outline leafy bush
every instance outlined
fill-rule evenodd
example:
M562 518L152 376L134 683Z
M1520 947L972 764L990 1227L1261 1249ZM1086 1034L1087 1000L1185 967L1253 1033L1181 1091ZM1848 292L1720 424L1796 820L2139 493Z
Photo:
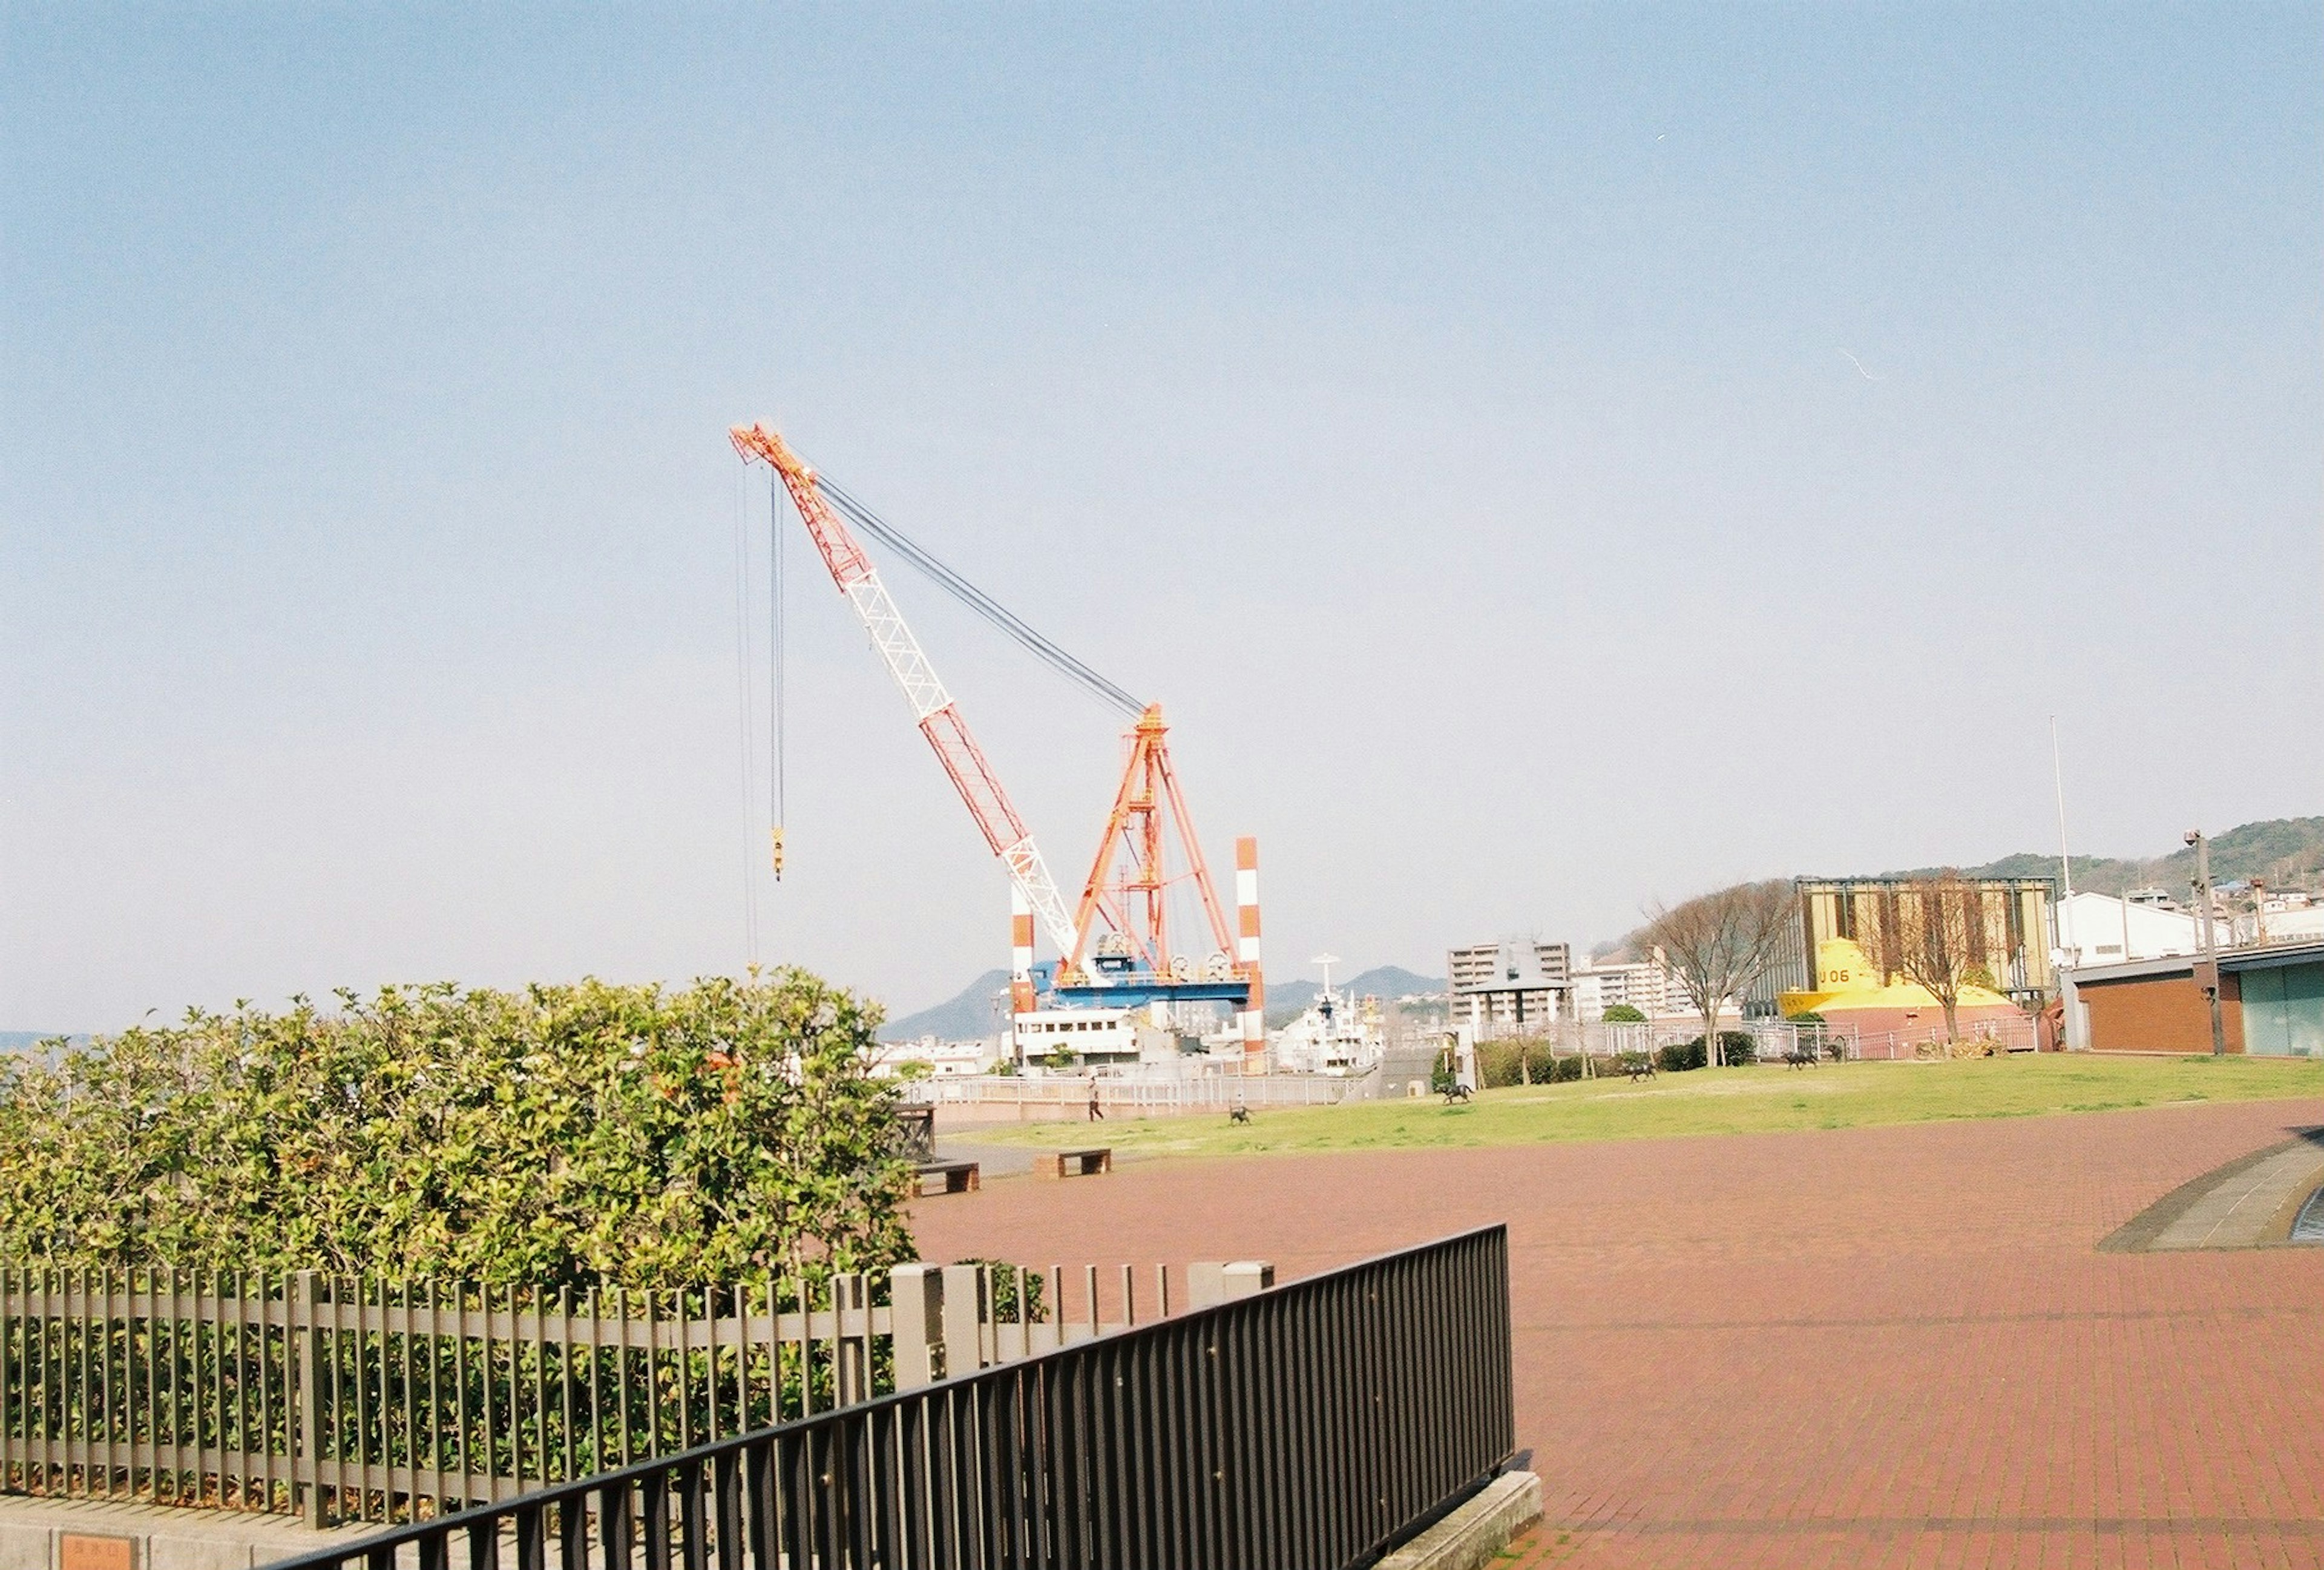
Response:
M1683 1043L1666 1045L1656 1052L1657 1067L1667 1073L1708 1067L1709 1060L1704 1037L1697 1036ZM1748 1065L1756 1061L1756 1039L1747 1032L1721 1031L1720 1039L1726 1063L1730 1066Z
M1528 1083L1539 1084L1551 1082L1553 1057L1547 1042L1533 1038L1502 1038L1478 1044L1476 1050L1479 1073L1483 1087L1498 1088Z
M877 1010L803 971L785 970L747 984L712 978L678 991L586 982L511 993L438 985L383 989L370 1002L343 992L337 1014L299 1000L287 1013L190 1011L179 1027L134 1030L46 1060L19 1056L0 1067L0 1257L65 1267L161 1266L433 1275L494 1284L752 1282L779 1271L875 1269L909 1254L904 1212L910 1170L898 1156L890 1092L863 1070Z
M1583 1077L1583 1059L1579 1054L1554 1057L1549 1077L1552 1083L1576 1082Z
M1683 1072L1706 1067L1707 1059L1702 1037L1697 1037L1687 1042L1665 1044L1655 1051L1656 1067L1661 1072Z
M1041 1321L1046 1315L1047 1281L1039 1269L1026 1269L1004 1261L982 1256L964 1258L955 1263L981 1268L985 1272L990 1316L993 1321L1009 1323ZM1023 1288L1020 1306L1019 1286Z
M1618 1003L1605 1009L1602 1017L1603 1022L1610 1024L1633 1023L1644 1023L1647 1018L1643 1011L1631 1004Z

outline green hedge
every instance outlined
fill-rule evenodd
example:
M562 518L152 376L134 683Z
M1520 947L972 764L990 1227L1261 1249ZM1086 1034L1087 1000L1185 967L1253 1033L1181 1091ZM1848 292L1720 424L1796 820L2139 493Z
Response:
M22 1264L430 1276L547 1290L604 1280L636 1286L763 1279L776 1273L878 1268L908 1256L908 1168L895 1154L890 1093L862 1068L878 1010L802 971L784 970L746 984L715 977L678 990L587 982L510 993L433 985L341 994L339 1011L190 1012L180 1026L131 1030L48 1059L17 1054L0 1065L0 1259Z
M1658 1048L1655 1055L1657 1067L1663 1072L1679 1072L1708 1067L1709 1058L1704 1036L1698 1036L1684 1042L1669 1044ZM1756 1061L1756 1039L1745 1031L1721 1031L1720 1039L1726 1063L1729 1066L1748 1065Z

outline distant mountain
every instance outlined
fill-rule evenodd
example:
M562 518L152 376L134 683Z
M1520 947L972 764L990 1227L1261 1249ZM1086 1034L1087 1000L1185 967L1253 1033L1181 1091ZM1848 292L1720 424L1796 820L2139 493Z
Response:
M2271 887L2312 888L2324 880L2324 817L2256 821L2243 825L2211 838L2209 849L2210 873L2216 885L2260 877ZM2181 899L2187 893L2196 864L2192 847L2183 846L2151 860L2074 856L2070 866L2075 891L2118 895L2136 887L2161 887ZM1963 875L1981 877L2057 877L2060 864L2055 854L2019 853L1978 866L1960 868ZM1892 876L1921 875L1935 869L1918 869Z
M0 1051L29 1051L42 1042L63 1038L78 1045L89 1039L86 1035L51 1031L0 1031Z
M908 1041L932 1034L941 1039L967 1039L985 1038L999 1033L1006 1001L996 1005L995 996L1007 993L1010 978L1007 970L990 970L949 1001L882 1024L878 1034L882 1041Z

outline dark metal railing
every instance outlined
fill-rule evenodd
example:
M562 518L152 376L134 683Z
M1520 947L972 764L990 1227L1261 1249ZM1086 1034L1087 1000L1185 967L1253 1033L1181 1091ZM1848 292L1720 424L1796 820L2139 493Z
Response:
M1514 1441L1506 1230L1494 1225L1102 1338L285 1561L279 1570L499 1569L505 1553L520 1570L1335 1570L1366 1565L1506 1466Z

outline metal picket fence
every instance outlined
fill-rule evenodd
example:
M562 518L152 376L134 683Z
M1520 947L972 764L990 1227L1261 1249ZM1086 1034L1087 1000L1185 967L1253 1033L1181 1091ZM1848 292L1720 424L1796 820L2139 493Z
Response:
M309 1519L391 1519L449 1511L640 1462L1120 1330L1172 1312L1170 1274L1065 1268L910 1264L882 1274L651 1291L610 1288L576 1292L295 1275L0 1270L0 1492L302 1514ZM1177 1307L1219 1301L1263 1285L1267 1266L1196 1264L1182 1272Z
M522 1289L294 1275L0 1270L0 1486L12 1492L382 1519L415 1498L459 1502L493 1500L870 1397L888 1372L886 1308L872 1305L866 1276L838 1274L810 1288L792 1283L664 1291Z

